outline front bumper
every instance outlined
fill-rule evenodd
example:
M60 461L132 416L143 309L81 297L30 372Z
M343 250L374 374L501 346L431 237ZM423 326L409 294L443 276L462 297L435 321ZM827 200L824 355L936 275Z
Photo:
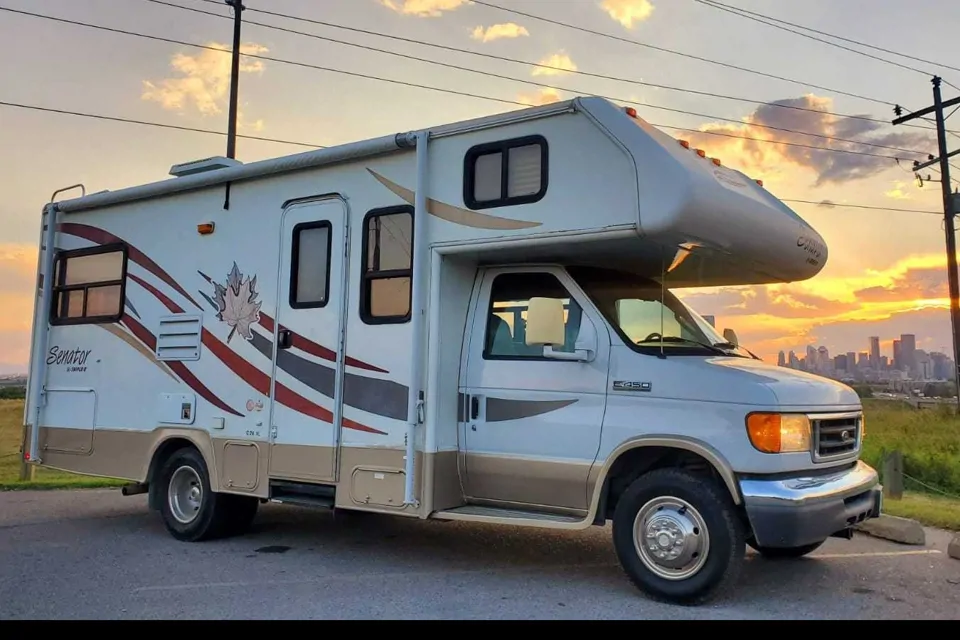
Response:
M857 461L855 465L837 472L819 475L767 478L759 477L741 478L739 482L745 508L757 546L766 547L797 547L822 541L867 519L880 516L882 504L882 489L877 472L863 461Z

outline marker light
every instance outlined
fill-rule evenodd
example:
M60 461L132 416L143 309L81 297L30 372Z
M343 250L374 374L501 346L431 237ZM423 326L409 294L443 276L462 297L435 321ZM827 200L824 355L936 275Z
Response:
M211 222L206 223L202 223L197 225L197 230L199 234L204 235L208 235L214 233L215 223Z
M763 187L764 185L763 181L759 179L757 179L756 182L760 187Z
M638 116L636 109L632 107L626 107L625 110L628 116L632 117L633 118L637 118Z
M696 152L701 158L705 158L706 156L705 151L701 149L697 149Z
M687 149L691 148L690 147L690 143L688 141L684 140L679 140L680 145Z
M711 158L711 161L717 166L721 166L721 162L719 159L715 158Z
M775 454L805 452L810 450L811 442L811 427L809 419L805 415L795 414L754 413L747 416L746 423L748 435L752 444L758 451Z

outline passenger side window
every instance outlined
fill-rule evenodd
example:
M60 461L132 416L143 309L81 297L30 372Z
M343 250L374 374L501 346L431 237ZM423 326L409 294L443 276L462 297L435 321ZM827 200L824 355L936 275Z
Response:
M413 207L400 206L371 211L365 218L363 233L363 266L360 305L360 318L367 324L403 323L409 321L411 312L412 272Z
M486 359L542 359L542 346L526 346L525 341L526 314L530 299L536 297L560 299L565 307L565 340L562 347L553 347L559 351L572 352L579 332L582 313L582 309L556 277L547 273L515 273L498 275L492 285L483 356Z
M291 261L290 308L320 308L326 306L328 298L331 243L331 224L327 221L317 221L297 224L293 230Z
M51 325L109 323L118 321L122 315L124 306L124 283L126 275L127 252L125 245L114 244L90 248L60 252L54 268L53 298L51 308Z

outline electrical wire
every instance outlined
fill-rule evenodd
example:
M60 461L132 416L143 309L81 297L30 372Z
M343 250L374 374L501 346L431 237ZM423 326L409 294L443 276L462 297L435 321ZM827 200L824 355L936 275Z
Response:
M849 204L845 204L823 201L814 201L799 199L795 199L777 198L783 202L815 205L824 208L832 208L836 207L861 209L870 210L877 210L906 213L915 213L932 214L942 216L942 212L927 210L912 209L872 206L868 205Z
M378 81L397 85L506 104L527 107L531 106L521 101L495 97L474 93L444 88L366 74L290 60L257 54L243 54L244 57L262 60ZM774 144L834 153L898 160L896 156L818 146L794 142L780 141L737 135L715 131L694 129L654 123L649 123L653 126L692 133L740 139L765 144ZM207 45L88 23L1 7L0 11L7 11L110 32L223 53L230 54L229 50Z
M708 7L729 13L733 15L791 33L875 60L917 73L927 76L934 76L935 74L864 52L820 38L768 21L765 16L759 17L761 14L750 15L736 7L734 7L710 0L692 0L695 2Z
M315 34L249 20L245 20L244 25L252 25L379 53L490 77L548 89L576 94L588 93L581 90L500 74L426 58L327 37ZM920 155L929 155L922 151L838 137L757 123L748 123L741 120L642 102L600 94L590 94L599 96L612 101L639 106L648 109L665 111L714 120L734 123L741 126L753 127L818 138L826 140L860 145ZM232 20L230 16L179 5L159 0L145 0L153 3L225 19Z
M946 64L925 59L870 44L812 28L745 9L724 4L715 0L709 0L712 4L736 10L742 13L754 15L771 21L801 29L868 48L912 60L960 72L960 68L951 66Z
M879 99L841 90L764 72L674 50L594 30L545 17L512 9L481 0L471 0L473 3L506 12L591 34L646 48L687 58L739 71L782 81L809 88L813 88L892 107L894 103Z
M0 106L54 113L111 121L191 132L223 136L229 135L227 133L213 130L161 123L133 119L52 108L5 101L0 101ZM314 144L249 135L237 134L238 138L321 149L326 147Z
M776 103L757 99L660 84L579 70L572 70L547 64L528 61L486 53L415 39L299 16L251 7L246 7L246 11L357 33L394 40L402 42L494 60L572 74L664 90L782 109L786 109L865 121L886 125L891 125L889 120L869 116L828 111L806 107ZM157 4L203 13L209 13L196 9L175 4L161 0L144 0ZM933 131L936 128L907 123L900 126ZM197 0L197 1L222 6L220 0ZM283 29L272 25L265 25L246 20L244 24L255 24L277 29ZM219 17L230 17L220 14L210 13Z

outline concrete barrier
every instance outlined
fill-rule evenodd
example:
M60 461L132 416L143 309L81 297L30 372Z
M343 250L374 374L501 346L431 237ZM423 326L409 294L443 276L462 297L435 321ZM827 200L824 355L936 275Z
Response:
M953 538L948 547L948 555L952 558L960 560L960 534L956 534Z
M878 518L870 519L856 526L857 530L872 536L908 545L926 545L925 531L922 526L915 520L886 515L882 515Z

